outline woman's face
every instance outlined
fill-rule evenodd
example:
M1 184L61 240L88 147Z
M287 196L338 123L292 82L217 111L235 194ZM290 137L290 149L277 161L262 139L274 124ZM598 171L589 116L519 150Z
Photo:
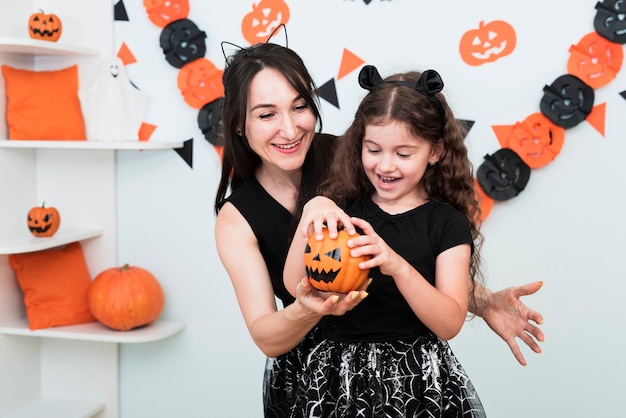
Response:
M422 183L422 179L429 163L438 161L441 147L414 135L405 122L390 121L380 125L366 125L362 148L362 163L366 175L376 190L374 201L389 208L394 208L399 212L421 205L426 199Z
M278 70L266 68L260 71L252 80L249 86L246 116L245 134L251 148L259 156L266 167L273 166L281 170L288 171L301 169L315 132L316 124L316 118L309 106Z

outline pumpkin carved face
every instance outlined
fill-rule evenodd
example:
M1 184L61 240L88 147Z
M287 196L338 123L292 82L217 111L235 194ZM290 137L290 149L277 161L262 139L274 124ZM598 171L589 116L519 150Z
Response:
M478 28L466 31L459 42L459 49L461 57L468 65L477 66L488 62L492 62L511 53L515 49L516 43L516 33L512 26L504 21L496 20L486 24L480 21Z
M62 23L59 17L54 14L45 14L42 10L38 13L34 13L30 16L28 26L28 31L30 38L55 42L60 38L62 31Z
M329 237L327 229L324 229L324 238L319 242L313 233L309 238L304 253L304 259L306 274L312 286L321 291L341 293L347 293L360 287L368 277L369 269L363 270L358 267L359 263L368 260L369 256L352 257L347 242L351 237L345 230L339 230L337 238L333 239Z
M267 42L269 38L280 24L286 24L290 16L289 6L282 0L262 0L257 4L253 6L252 11L247 14L242 21L242 33L245 39L252 45Z
M61 219L60 220L60 215L57 209L53 207L45 207L45 203L40 207L32 207L28 213L27 220L28 228L33 235L37 237L49 237L54 235L59 228Z
M567 67L568 73L578 77L588 85L593 88L598 88L607 84L614 79L621 67L623 58L623 50L621 45L608 41L595 32L591 32L583 37L577 45L572 45L569 50L570 54Z
M199 58L185 65L180 69L177 80L178 87L186 103L193 108L200 109L206 104L224 95L224 89L222 81L222 77L223 71L218 69L213 63L205 58Z
M593 89L577 77L569 74L567 74L557 78L551 85L544 87L544 94L540 103L540 109L543 114L555 124L564 128L570 128L576 126L588 116L592 110L595 96Z

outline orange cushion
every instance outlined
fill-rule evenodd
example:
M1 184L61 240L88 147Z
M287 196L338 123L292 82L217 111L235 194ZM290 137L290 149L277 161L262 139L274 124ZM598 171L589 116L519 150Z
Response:
M91 280L80 244L75 242L67 245L62 249L57 249L19 254L12 254L8 257L23 293L29 327L32 330L57 326L70 325L96 321L88 307L87 295Z
M7 109L8 139L55 140L86 140L85 129L78 93L79 86L77 65L60 70L52 71L35 71L16 69L6 65L2 65L2 72L5 80L7 103Z

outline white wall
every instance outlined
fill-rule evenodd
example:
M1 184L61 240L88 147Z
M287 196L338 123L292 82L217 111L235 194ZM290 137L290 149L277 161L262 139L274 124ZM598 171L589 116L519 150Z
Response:
M495 289L544 279L544 289L524 302L544 314L546 339L541 356L524 349L529 365L525 368L518 365L505 344L480 319L467 324L452 345L478 389L490 417L525 418L617 416L621 410L622 376L626 370L619 357L626 347L621 331L626 315L622 296L626 288L621 261L626 226L622 188L626 102L618 94L626 87L624 70L608 85L596 90L595 104L607 102L606 131L604 138L586 122L566 131L565 145L553 163L533 171L527 188L520 195L504 203L497 203L484 225L487 283ZM261 417L261 384L265 359L249 339L229 283L214 248L212 205L219 172L219 159L196 125L197 111L185 104L176 87L177 70L167 63L158 44L160 29L151 24L140 2L124 2L131 21L115 23L116 46L125 41L138 60L126 68L131 80L152 98L146 121L158 126L151 140L194 140L193 169L174 152L118 152L119 261L147 267L162 281L167 299L164 317L185 321L186 329L171 339L156 343L121 347L121 417ZM490 126L511 125L538 111L543 87L567 72L568 49L593 29L596 0L504 2L494 0L433 2L400 0L378 1L319 0L315 2L290 0L289 46L301 54L319 85L336 77L344 47L383 72L435 68L443 75L446 94L458 117L476 121L467 141L476 168L484 156L501 148ZM207 58L223 69L221 40L245 45L240 29L243 16L251 10L253 1L226 2L190 0L190 17L207 35ZM464 31L476 27L479 21L506 20L517 30L517 48L510 56L478 67L467 66L458 55L458 43ZM335 81L341 109L323 103L325 131L340 134L349 122L363 91L357 86L357 71Z

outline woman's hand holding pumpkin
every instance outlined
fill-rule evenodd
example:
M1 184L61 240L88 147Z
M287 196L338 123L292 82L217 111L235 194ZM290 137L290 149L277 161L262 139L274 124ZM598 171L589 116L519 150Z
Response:
M313 316L320 315L333 315L340 316L351 310L359 304L368 294L365 290L369 284L369 280L358 290L352 291L346 294L342 294L329 292L321 292L317 290L310 284L309 280L305 277L298 285L296 289L296 301L307 311Z

